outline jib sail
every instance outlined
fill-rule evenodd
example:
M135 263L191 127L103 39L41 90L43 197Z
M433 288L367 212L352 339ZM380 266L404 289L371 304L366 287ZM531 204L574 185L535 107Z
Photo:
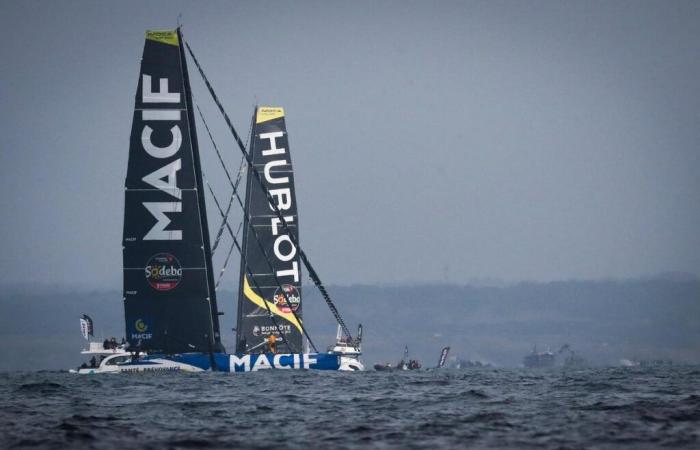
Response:
M221 351L217 308L212 276L210 247L203 194L201 173L187 69L179 30L147 31L137 91L130 142L128 170L126 180L123 244L124 292L126 336L131 347L146 351L171 353Z
M302 351L302 329L300 321L302 316L301 289L301 266L297 249L293 242L298 242L298 221L294 182L283 108L273 107L257 107L254 113L250 152L252 162L262 178L262 183L283 215L289 231L295 235L292 240L270 205L266 194L249 167L246 184L245 210L237 325L237 352L266 350L265 343L271 334L277 336L277 352ZM291 348L286 348L279 335L284 333L284 338ZM270 318L270 314L275 315L275 322Z

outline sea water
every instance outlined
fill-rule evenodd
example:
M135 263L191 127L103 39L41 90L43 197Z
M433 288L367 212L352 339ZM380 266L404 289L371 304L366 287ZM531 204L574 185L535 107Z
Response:
M193 374L179 373L78 375L61 372L26 372L0 373L0 447L65 448L362 448L490 447L505 448L654 448L661 447L700 448L700 366L673 366L649 368L601 368L581 370L471 369L424 372L376 372L350 373L307 371L270 371L242 374L207 373Z

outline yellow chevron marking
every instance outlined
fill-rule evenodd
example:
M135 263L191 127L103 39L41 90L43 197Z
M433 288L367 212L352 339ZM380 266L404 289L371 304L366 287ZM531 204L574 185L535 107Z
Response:
M281 317L288 321L293 325L301 332L302 332L301 326L294 315L290 312L282 312L275 304L265 300L252 290L248 282L247 276L245 276L244 281L243 292L245 297L258 306L266 310L267 310L266 303L272 313Z

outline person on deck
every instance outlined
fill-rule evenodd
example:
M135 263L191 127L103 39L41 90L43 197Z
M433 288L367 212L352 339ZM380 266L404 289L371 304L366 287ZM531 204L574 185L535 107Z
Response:
M274 334L270 334L268 338L268 343L269 351L272 353L276 353L276 337Z

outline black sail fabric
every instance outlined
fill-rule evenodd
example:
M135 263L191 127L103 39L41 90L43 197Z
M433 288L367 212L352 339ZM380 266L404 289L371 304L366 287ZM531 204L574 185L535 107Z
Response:
M208 251L209 241L203 199L197 188L201 183L195 129L190 109L191 100L179 32L175 30L147 32L137 91L130 142L129 159L126 181L123 246L125 323L130 347L152 352L178 353L219 349L218 319L211 275L211 258Z
M245 217L240 285L238 303L237 352L268 350L264 344L271 334L279 338L281 332L291 348L287 348L282 341L277 339L277 352L301 351L303 334L300 321L302 317L301 288L301 265L297 249L293 242L298 242L298 218L292 164L290 155L283 108L275 107L257 107L254 116L250 150L253 164L262 177L264 188L269 191L295 238L291 239L273 210L263 189L254 177L249 166L246 184ZM270 313L275 315L279 329L270 318Z

